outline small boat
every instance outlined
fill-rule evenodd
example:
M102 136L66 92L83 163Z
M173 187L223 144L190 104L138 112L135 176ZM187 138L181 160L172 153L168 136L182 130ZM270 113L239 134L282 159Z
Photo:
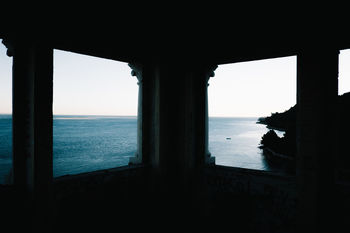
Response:
M226 140L231 140L231 138L229 137L227 137Z

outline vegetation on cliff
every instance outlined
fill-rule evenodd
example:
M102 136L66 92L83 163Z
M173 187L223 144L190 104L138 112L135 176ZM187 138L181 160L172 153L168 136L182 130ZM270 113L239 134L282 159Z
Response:
M279 137L272 129L262 136L260 148L264 149L269 148L268 152L271 151L291 157L295 157L296 153L296 128L297 104L285 112L279 113L272 113L271 116L259 118L257 123L265 124L268 128L285 131L284 137ZM348 135L350 131L350 125L348 122L350 118L350 91L338 97L338 102L337 111L333 113L337 115L337 135L323 135L326 137L336 137L338 141L337 150L338 152L337 159L340 166L350 168L350 160L348 144ZM330 122L324 122L325 125Z
M260 144L261 144L260 149L269 149L267 153L271 153L273 152L284 155L289 157L294 158L296 153L296 116L297 106L295 105L288 110L282 113L272 113L270 117L259 118L257 123L265 124L270 129L267 133L263 135ZM285 132L282 138L278 136L273 129L281 130ZM266 150L263 151L266 153Z
M265 124L268 128L281 130L285 131L292 128L295 128L296 121L296 117L297 105L294 105L294 106L284 112L280 113L276 112L277 113L272 113L271 116L267 117L262 117L258 119L258 123Z
M270 130L265 134L263 135L260 144L261 144L260 148L262 149L266 149L267 148L276 153L291 157L295 157L296 151L296 143L294 131L290 130L286 131L283 137L279 137L275 132L274 130Z

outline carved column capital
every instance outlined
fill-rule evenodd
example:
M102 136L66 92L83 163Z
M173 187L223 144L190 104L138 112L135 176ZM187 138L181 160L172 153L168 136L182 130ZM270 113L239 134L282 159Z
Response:
M12 57L14 54L14 47L12 43L7 40L4 39L2 42L5 46L7 49L7 53L6 51L7 56Z
M134 76L138 79L138 102L137 123L137 150L134 156L129 158L129 164L141 164L143 161L143 131L143 107L142 109L143 101L143 87L142 83L143 77L143 67L141 64L137 63L130 63L128 64L131 69L131 75Z
M208 82L210 78L215 76L215 70L217 69L218 65L214 64L216 65L211 65L205 66L201 68L201 73L202 71L205 77L206 82L208 83Z
M211 65L207 67L205 72L206 76L208 79L209 81L210 77L214 77L215 75L215 70L217 69L218 65Z
M128 63L129 67L132 69L131 74L132 76L136 76L136 77L138 80L138 84L141 83L143 78L142 77L143 75L142 74L143 68L141 64L137 63Z

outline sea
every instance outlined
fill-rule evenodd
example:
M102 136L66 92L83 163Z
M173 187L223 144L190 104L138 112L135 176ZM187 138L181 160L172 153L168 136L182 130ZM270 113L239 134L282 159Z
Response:
M53 119L53 173L54 177L64 176L127 165L130 157L135 155L137 143L137 118L133 116L129 117L121 116L74 116L56 115ZM278 171L278 169L271 166L265 159L259 146L262 135L268 131L265 125L255 123L258 118L233 118L209 117L209 149L211 153L215 158L217 165L229 166L268 171ZM0 115L0 184L6 183L10 180L9 176L12 166L12 115ZM281 136L284 132L276 132Z

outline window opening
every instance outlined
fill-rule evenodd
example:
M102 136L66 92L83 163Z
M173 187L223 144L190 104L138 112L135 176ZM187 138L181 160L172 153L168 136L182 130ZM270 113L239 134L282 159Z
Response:
M345 50L341 50L339 54L339 65L338 88L338 150L338 154L336 163L336 167L338 171L338 181L343 182L350 183L350 161L348 149L348 133L350 130L350 125L348 122L350 115L350 70L349 66L350 62L350 48Z
M12 57L8 57L6 54L7 48L2 44L2 40L0 40L0 184L8 184L12 183Z
M287 118L291 115L295 114L292 107L296 105L296 56L220 65L215 72L215 77L210 79L210 86L208 87L209 101L209 150L216 160L216 164L220 165L253 169L271 171L286 171L286 165L289 160L294 160L294 158L279 158L279 155L284 155L283 150L278 149L279 144L278 140L282 140L283 135L286 133L285 128L286 122L276 116ZM273 138L273 143L263 149L260 143L264 134L266 144L266 138ZM294 132L290 132L287 136L291 137L295 140ZM291 113L280 114L292 108ZM274 118L274 124L265 120ZM295 164L291 169L295 171ZM283 124L278 128L278 123ZM271 129L271 133L265 134Z
M138 87L136 78L131 76L131 70L127 63L93 57L54 49L54 87L53 110L54 117L53 122L53 167L54 177L70 174L74 174L93 171L127 165L130 157L134 156L136 150L137 130L137 95Z

